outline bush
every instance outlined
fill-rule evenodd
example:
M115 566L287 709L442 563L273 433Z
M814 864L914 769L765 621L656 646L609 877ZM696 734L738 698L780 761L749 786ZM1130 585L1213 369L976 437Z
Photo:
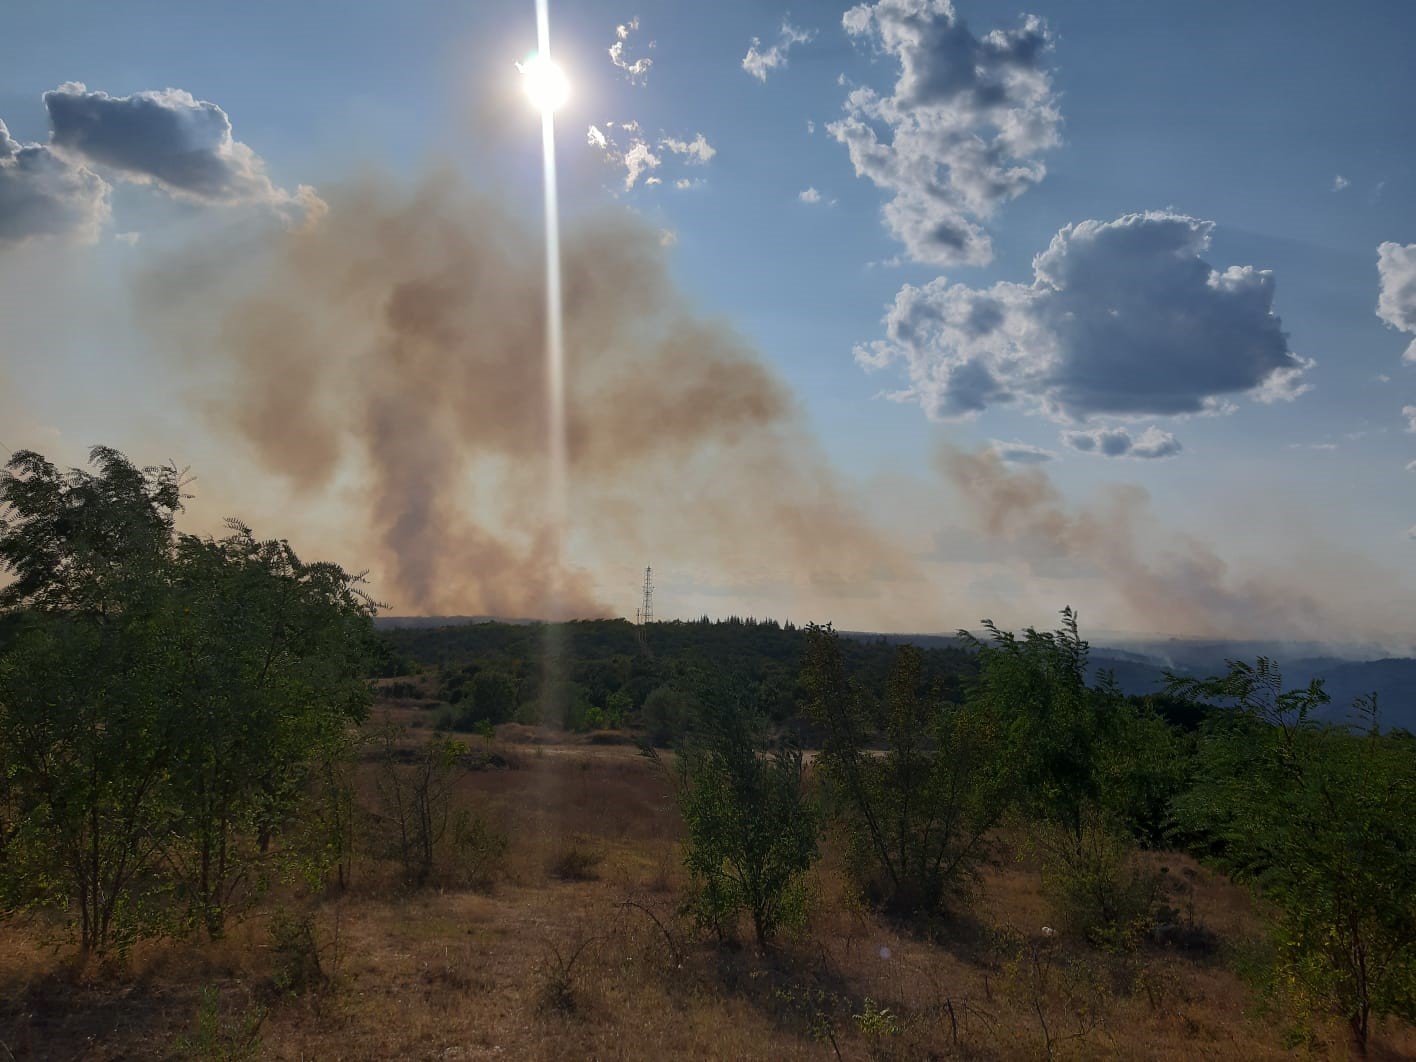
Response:
M1366 733L1353 733L1311 718L1329 699L1320 682L1285 692L1280 668L1261 657L1254 666L1232 661L1227 675L1202 681L1173 680L1172 690L1217 700L1233 709L1213 716L1202 741L1196 785L1176 806L1180 824L1208 839L1228 871L1257 885L1275 907L1275 975L1302 1010L1326 1010L1347 1020L1357 1052L1365 1055L1373 1014L1416 1020L1416 820L1416 748L1409 735L1379 733L1375 702L1358 702L1371 727Z
M809 713L824 733L820 764L847 813L853 869L868 898L900 914L933 913L971 882L986 851L986 837L1011 804L1011 776L1000 732L992 719L974 708L949 704L934 691L921 691L922 656L914 647L900 647L888 682L883 719L878 719L865 693L847 680L837 635L828 627L810 627L803 675ZM870 747L883 737L883 755Z
M466 751L461 742L436 734L408 758L399 746L404 730L391 725L381 732L378 784L380 805L386 820L392 846L403 867L406 883L415 888L428 884L451 819L451 789L460 756Z
M183 1057L211 1062L245 1062L259 1057L262 1049L260 1029L267 1015L263 1007L251 1007L234 1019L222 1020L219 989L211 985L202 987L193 1035L179 1038L176 1045Z
M90 456L96 471L61 470L33 451L16 452L0 472L0 617L11 631L0 654L0 824L0 909L41 904L77 908L80 946L87 952L123 951L138 936L199 926L217 938L230 911L253 898L265 881L271 839L293 817L322 745L364 716L370 694L366 674L375 606L360 589L360 579L331 564L304 562L284 540L261 540L236 520L219 540L176 533L184 479L174 466L140 469L115 450L99 447Z
M598 877L597 868L602 859L601 854L585 847L578 843L572 843L551 857L547 864L547 872L551 877L564 881L584 881L593 880Z
M688 733L698 715L699 707L695 698L668 685L657 687L647 695L641 710L640 719L652 744L658 747L665 747L682 738Z
M272 984L278 993L289 996L301 996L310 991L322 989L327 981L321 963L313 916L308 914L296 915L282 908L275 912L269 929L270 945L273 959Z
M482 818L461 809L454 817L451 834L448 877L457 884L481 892L489 891L503 868L509 840L505 832L489 824Z
M782 743L769 750L759 721L750 713L741 697L729 695L704 708L701 731L680 750L673 778L687 834L684 861L693 881L689 907L701 926L715 932L722 939L731 937L740 911L750 913L758 948L767 949L780 927L801 923L805 915L807 894L802 877L817 859L818 817L804 787L802 753L796 746ZM651 749L645 752L659 762Z
M1044 891L1050 901L1058 927L1071 935L1108 950L1127 950L1139 943L1150 923L1150 915L1159 893L1159 876L1144 869L1139 863L1137 849L1129 837L1097 815L1086 819L1079 834L1058 826L1042 829Z

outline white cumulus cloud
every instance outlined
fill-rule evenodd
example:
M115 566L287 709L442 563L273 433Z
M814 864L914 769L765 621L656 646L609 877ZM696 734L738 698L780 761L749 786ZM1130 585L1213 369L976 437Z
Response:
M608 164L624 170L624 191L630 191L638 184L650 186L664 183L664 177L651 171L659 170L670 155L688 165L704 165L716 155L716 150L700 132L691 141L664 135L659 138L656 149L644 134L638 122L632 120L619 123L608 121L603 126L591 125L587 131L587 145L599 152ZM701 181L680 178L673 181L676 188L696 187ZM617 142L611 131L617 128L627 136L627 146Z
M985 265L992 257L992 244L982 225L998 205L1023 193L1042 179L1046 171L1038 156L1059 142L1060 111L1044 59L1053 39L1042 19L1026 14L1015 29L996 29L978 38L957 14L949 0L880 0L850 8L842 18L847 32L897 60L900 73L890 96L860 86L849 93L844 117L826 126L831 135L847 148L857 176L867 177L890 196L882 210L886 226L916 261L941 265Z
M886 312L886 338L856 347L856 358L866 369L900 365L909 383L895 398L917 401L932 418L968 417L994 405L1010 403L1037 408L1056 420L1076 422L1098 415L1143 416L1228 411L1223 396L1245 394L1262 401L1292 398L1304 391L1303 372L1314 363L1293 353L1273 308L1273 274L1244 265L1217 270L1201 257L1208 248L1213 224L1177 213L1130 214L1109 222L1089 220L1064 227L1034 260L1034 281L1028 285L1004 282L976 289L939 278L922 286L904 285Z
M788 54L793 45L809 43L816 35L816 30L805 30L792 26L790 22L784 19L777 40L771 45L764 49L760 38L753 37L747 53L741 63L742 69L752 76L765 83L770 72L787 66Z
M661 138L660 147L680 156L684 156L686 161L693 164L705 164L715 156L716 150L706 140L704 136L700 131L692 141L686 141L667 137Z
M653 60L645 55L630 62L625 55L629 35L639 30L639 20L637 15L627 23L616 25L616 39L607 50L613 65L623 71L631 82L640 85L647 83L647 77L653 65ZM655 42L651 42L649 48L653 47Z
M1339 174L1335 176L1332 187L1332 191L1336 192L1341 191L1350 186L1351 182L1347 177Z
M1378 268L1380 291L1376 313L1387 324L1406 333L1416 334L1416 244L1402 245L1392 242L1385 242L1378 246ZM1416 340L1413 340L1403 353L1403 361L1416 364Z
M635 141L623 156L622 162L626 169L625 190L632 189L641 175L660 166L661 160L659 156L655 155L645 141Z

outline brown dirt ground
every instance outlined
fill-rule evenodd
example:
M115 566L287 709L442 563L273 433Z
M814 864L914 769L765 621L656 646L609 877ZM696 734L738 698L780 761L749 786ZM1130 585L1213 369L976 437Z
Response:
M768 958L703 941L676 913L684 884L677 853L677 820L665 780L630 747L584 743L555 744L544 734L510 728L495 745L507 767L462 772L454 799L505 829L511 846L490 891L401 890L392 864L365 854L355 862L351 887L343 896L306 897L285 890L265 899L219 943L153 942L137 946L121 971L75 971L71 948L45 944L47 923L0 926L0 1059L234 1058L180 1044L193 1036L201 988L216 987L227 1026L265 1010L254 1057L276 1059L1037 1059L1050 1057L1161 1060L1286 1058L1283 1013L1265 1012L1233 967L1260 934L1260 919L1246 893L1182 855L1156 854L1176 906L1211 931L1218 946L1196 953L1152 946L1125 956L1104 956L1042 931L1050 916L1027 847L1005 837L970 909L925 935L886 922L850 899L834 842L813 879L815 900L809 924ZM278 903L313 913L328 985L299 998L280 998L271 988L270 917ZM1416 1030L1392 1024L1380 1028L1372 1058L1416 1058ZM1322 1058L1348 1057L1341 1030L1324 1025L1299 1052Z

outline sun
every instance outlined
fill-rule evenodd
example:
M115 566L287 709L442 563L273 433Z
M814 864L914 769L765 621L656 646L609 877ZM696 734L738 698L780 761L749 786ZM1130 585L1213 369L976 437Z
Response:
M523 78L523 87L532 104L543 114L553 112L565 103L569 96L569 82L561 68L548 57L537 53L529 57L526 62L516 64Z

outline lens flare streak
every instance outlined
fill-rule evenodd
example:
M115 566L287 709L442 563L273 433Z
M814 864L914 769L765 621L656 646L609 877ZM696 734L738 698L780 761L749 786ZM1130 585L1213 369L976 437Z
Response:
M547 557L547 600L544 606L545 632L541 711L543 722L555 725L564 721L567 708L560 681L564 648L557 622L567 617L562 616L564 545L567 515L566 494L566 434L563 315L554 125L554 109L544 98L538 104L541 110L546 274L546 336L547 468L546 501ZM536 0L538 59L542 70L553 70L550 45L548 0Z
M554 128L554 106L541 105L546 273L546 345L548 446L547 511L550 554L548 561L552 568L551 593L553 600L548 603L548 618L559 613L559 574L562 566L566 515L566 442L563 321ZM536 0L538 45L536 62L551 64L548 0Z

